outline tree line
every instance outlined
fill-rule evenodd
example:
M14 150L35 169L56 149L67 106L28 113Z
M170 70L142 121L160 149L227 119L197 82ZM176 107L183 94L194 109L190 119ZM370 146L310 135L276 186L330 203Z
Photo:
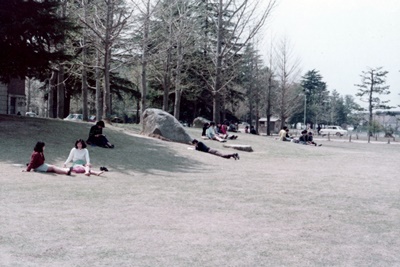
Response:
M142 111L149 107L160 108L174 115L178 120L191 122L194 118L201 116L219 122L227 120L232 122L245 121L256 126L259 117L266 117L269 126L272 117L277 116L283 122L292 123L303 122L312 126L320 124L356 124L360 120L353 112L361 109L351 95L341 96L336 90L328 91L327 86L318 70L310 70L301 76L300 63L294 54L289 39L269 40L270 47L256 48L258 35L277 5L277 1L245 0L35 0L0 0L0 78L4 83L15 77L25 78L29 81L39 80L41 85L34 89L43 91L43 97L47 104L47 116L53 118L64 118L70 111L72 101L79 101L79 110L86 121L95 112L97 119L109 119L112 114L133 113L137 123ZM374 89L366 86L367 80L362 80L359 97ZM364 76L372 72L382 78L380 69L373 69L366 72ZM374 96L369 100L373 110L374 103L378 97ZM264 59L258 49L262 49L268 56ZM266 134L272 133L268 126Z

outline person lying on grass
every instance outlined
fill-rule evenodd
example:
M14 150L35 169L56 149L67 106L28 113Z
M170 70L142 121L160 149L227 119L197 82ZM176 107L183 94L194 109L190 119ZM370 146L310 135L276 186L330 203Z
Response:
M45 149L45 143L40 141L35 144L34 150L31 156L31 159L27 166L26 170L22 170L28 172L29 172L33 169L36 172L53 172L59 174L63 174L70 175L72 170L72 168L60 168L53 165L46 164L45 161L44 151Z
M66 167L68 163L72 161L73 162L72 171L76 173L83 173L87 176L90 176L92 174L99 176L103 173L103 171L99 172L98 172L91 170L91 166L90 162L89 151L85 148L87 147L85 141L81 139L79 139L75 142L75 146L72 148L68 157L64 164L64 167Z
M220 152L214 149L208 147L202 142L197 141L199 140L194 139L192 142L192 143L195 147L196 150L212 154L218 156L228 159L229 159L232 157L236 160L240 159L238 153L228 154L223 154Z

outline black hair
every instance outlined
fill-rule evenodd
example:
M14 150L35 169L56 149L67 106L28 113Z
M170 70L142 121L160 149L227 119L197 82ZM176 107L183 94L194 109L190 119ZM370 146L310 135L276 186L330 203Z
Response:
M35 146L34 149L35 152L43 152L43 148L45 145L45 143L41 141L38 141Z
M95 124L98 126L102 126L101 127L105 128L105 126L104 121L99 121Z
M82 139L78 139L75 143L75 148L79 148L77 146L78 143L81 143L82 144L82 148L86 148L87 146L84 140Z
M210 124L210 126L214 125L215 127L215 122L211 121Z
M194 144L198 143L198 140L197 139L193 139L192 142L192 144Z

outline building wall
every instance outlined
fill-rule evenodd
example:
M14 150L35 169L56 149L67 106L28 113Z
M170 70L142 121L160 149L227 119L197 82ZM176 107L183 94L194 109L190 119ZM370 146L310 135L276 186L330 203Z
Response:
M13 79L7 84L0 83L0 114L18 114L18 111L21 115L25 114L26 110L25 84L25 80L19 80Z

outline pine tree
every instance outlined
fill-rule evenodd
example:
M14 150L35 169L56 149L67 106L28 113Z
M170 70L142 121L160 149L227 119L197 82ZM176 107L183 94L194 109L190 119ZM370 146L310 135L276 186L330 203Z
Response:
M60 1L52 0L0 0L0 80L7 81L12 77L18 77L24 79L25 76L34 77L42 77L43 73L48 73L52 65L68 58L62 46L66 39L70 31L75 29L70 21L62 16L58 11L60 7Z

